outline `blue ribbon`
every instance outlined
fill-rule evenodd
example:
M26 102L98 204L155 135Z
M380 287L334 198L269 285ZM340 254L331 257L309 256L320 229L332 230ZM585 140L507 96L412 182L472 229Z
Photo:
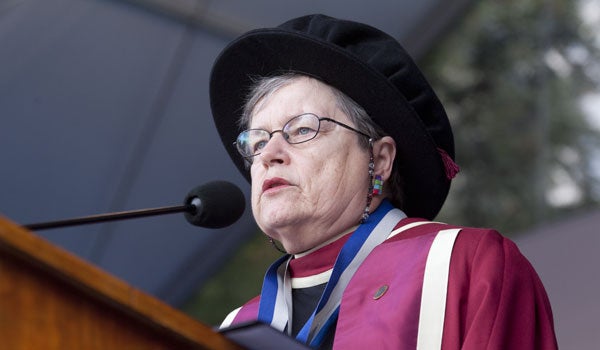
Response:
M371 214L366 222L360 225L343 246L335 262L331 276L315 309L298 334L295 338L304 343L309 343L312 348L320 345L331 326L336 323L341 300L329 300L340 279L348 267L358 255L365 257L373 248L387 237L388 230L376 241L367 246L365 244L374 230L393 207L388 201L384 200L378 208ZM282 331L289 322L288 308L285 303L286 297L291 301L291 290L290 283L284 283L290 277L286 272L288 263L291 259L290 254L282 257L270 266L264 278L259 307L258 319ZM356 265L353 272L349 270L344 279L346 284L360 264ZM315 318L325 318L321 325L313 325ZM276 313L285 313L284 319L278 314L279 321L275 319ZM393 226L401 216L397 216L391 221ZM396 209L403 216L405 215Z

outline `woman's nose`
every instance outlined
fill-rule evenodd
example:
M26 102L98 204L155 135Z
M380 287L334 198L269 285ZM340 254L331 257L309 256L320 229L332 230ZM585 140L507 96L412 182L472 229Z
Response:
M289 155L287 150L290 145L286 140L285 135L283 132L279 130L272 134L271 138L263 148L259 156L262 162L266 165L277 163L281 164L289 162Z

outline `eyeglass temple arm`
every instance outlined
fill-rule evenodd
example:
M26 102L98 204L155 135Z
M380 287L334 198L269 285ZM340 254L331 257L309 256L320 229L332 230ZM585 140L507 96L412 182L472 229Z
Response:
M353 131L362 135L368 138L372 138L372 137L360 131L345 124L333 119L329 118L321 118L318 120L324 120L332 122L349 130Z

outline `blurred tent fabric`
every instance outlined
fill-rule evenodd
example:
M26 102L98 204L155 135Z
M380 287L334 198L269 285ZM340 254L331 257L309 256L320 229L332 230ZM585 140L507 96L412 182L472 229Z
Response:
M546 288L553 310L558 343L561 349L593 349L600 348L600 332L598 332L598 319L600 315L600 304L597 299L600 294L600 257L598 253L600 246L600 210L597 209L554 222L550 222L517 235L516 242L522 252L530 261L537 271Z
M0 214L18 223L26 224L108 212L181 204L189 189L214 180L227 180L239 185L248 197L250 188L229 160L214 129L208 101L208 78L214 58L229 41L246 30L278 24L292 17L318 12L373 24L395 36L417 59L435 44L436 38L450 27L472 3L468 0L374 1L344 0L276 1L126 0L4 0L0 5ZM42 231L40 235L143 290L177 307L183 304L256 230L248 205L243 218L228 228L213 230L190 226L181 214ZM600 219L598 212L536 229L533 235L522 235L517 243L531 260L546 285L553 304L560 346L576 349L600 344L595 327L600 312L595 297L600 294L597 227Z

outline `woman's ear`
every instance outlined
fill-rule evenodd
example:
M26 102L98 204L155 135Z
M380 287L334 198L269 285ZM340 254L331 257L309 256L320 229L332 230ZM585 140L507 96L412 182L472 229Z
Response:
M384 181L387 181L391 175L396 152L396 146L395 142L393 138L389 136L385 136L380 139L374 142L373 148L375 165L375 174L380 175Z

